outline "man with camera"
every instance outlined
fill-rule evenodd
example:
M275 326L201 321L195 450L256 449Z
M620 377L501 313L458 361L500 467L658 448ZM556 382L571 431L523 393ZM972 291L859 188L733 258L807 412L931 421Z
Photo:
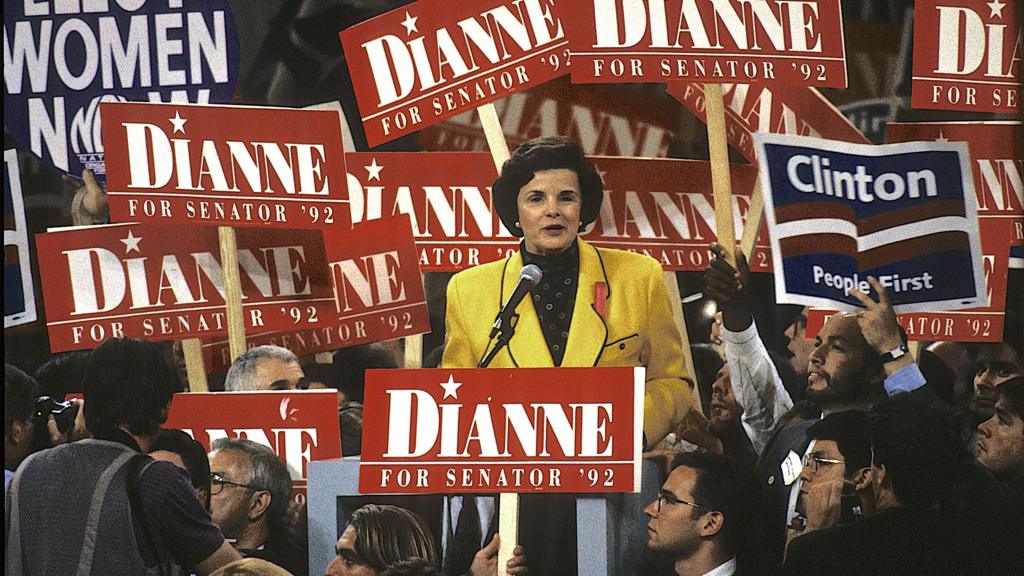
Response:
M90 358L83 381L85 424L94 437L35 453L23 461L12 479L7 496L7 518L5 574L179 574L184 567L205 575L241 556L228 544L198 500L185 473L169 462L155 461L144 455L151 449L167 414L178 376L157 345L137 340L112 338L95 350Z

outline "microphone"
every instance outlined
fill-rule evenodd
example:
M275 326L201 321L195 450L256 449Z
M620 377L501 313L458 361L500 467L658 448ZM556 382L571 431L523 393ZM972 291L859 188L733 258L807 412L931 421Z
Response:
M516 308L530 290L540 282L542 275L541 269L536 264L528 264L522 268L517 286L514 291L503 306L496 319L489 337L494 338L501 329L503 323L509 319L514 312Z

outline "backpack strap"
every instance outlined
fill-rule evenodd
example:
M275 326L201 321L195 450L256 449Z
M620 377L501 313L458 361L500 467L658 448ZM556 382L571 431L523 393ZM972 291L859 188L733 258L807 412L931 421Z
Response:
M128 450L116 457L100 476L97 481L96 486L91 498L77 572L78 576L88 576L91 572L102 509L110 485L116 473L122 469L136 453L132 450Z
M161 575L164 576L164 566L154 539L148 516L142 503L139 487L142 475L157 461L147 455L143 454L135 454L132 458L128 469L127 488L132 517L138 517L146 545L156 560L158 569Z
M26 572L23 564L23 554L20 531L20 513L19 494L22 474L32 460L38 456L41 452L36 452L25 458L15 472L7 491L6 498L6 532L5 575L20 576Z

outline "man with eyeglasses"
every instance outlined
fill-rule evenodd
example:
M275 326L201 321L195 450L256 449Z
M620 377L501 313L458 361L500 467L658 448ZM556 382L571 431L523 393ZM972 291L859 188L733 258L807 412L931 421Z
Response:
M1011 568L1009 537L997 515L991 513L988 527L974 523L947 505L949 488L966 453L945 410L929 398L918 395L901 394L877 403L868 413L853 411L832 413L808 429L808 436L814 440L813 448L803 460L799 506L808 519L801 535L790 541L783 570L785 576L891 574L905 576L963 576L1020 573Z
M289 514L291 479L286 464L269 448L249 440L221 438L213 442L210 458L211 494L211 517L222 532L244 556L261 558L274 563L296 574L305 574L308 569L302 543L295 541Z
M706 453L681 453L675 457L670 475L663 485L658 497L643 510L650 517L648 549L674 562L675 574L690 576L741 576L758 574L761 566L760 526L759 522L760 490L753 470L726 456Z

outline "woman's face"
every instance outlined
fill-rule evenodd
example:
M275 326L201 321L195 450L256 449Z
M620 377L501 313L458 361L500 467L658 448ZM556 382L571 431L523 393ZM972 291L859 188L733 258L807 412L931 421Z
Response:
M577 173L572 170L560 168L537 171L532 179L520 189L517 200L520 226L523 232L526 249L533 254L544 255L560 254L571 246L579 230L582 202Z

